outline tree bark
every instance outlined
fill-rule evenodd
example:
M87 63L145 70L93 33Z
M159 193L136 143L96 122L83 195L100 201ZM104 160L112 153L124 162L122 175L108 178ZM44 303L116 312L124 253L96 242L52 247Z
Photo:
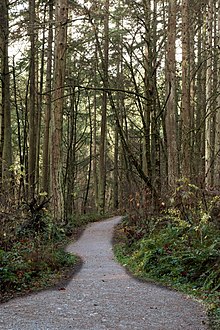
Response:
M218 92L217 100L216 123L215 149L215 175L214 180L216 189L220 189L220 95L218 91L215 92ZM216 56L215 60L217 61L217 86L220 86L220 61L219 50L220 42L219 38L220 32L220 0L218 0L217 24L216 43L217 49Z
M206 36L204 26L204 15L201 4L197 13L198 17L198 23L199 27L198 32L198 40L197 49L198 53L197 60L197 78L196 101L196 114L195 123L194 146L194 166L196 174L196 184L200 186L204 184L205 162L205 128L204 121L206 109L206 60L205 56L206 46Z
M52 48L53 40L53 0L49 0L49 26L47 46L47 58L46 81L46 98L45 96L46 105L44 119L44 128L43 151L43 157L42 180L42 190L49 195L50 193L50 155L49 150L50 132L51 110L51 103L52 99L51 92L52 82L51 84L52 78L51 80L52 74L52 58L53 52Z
M190 164L191 156L190 158L191 141L190 137L191 133L191 124L190 120L191 116L190 111L190 52L189 45L190 47L189 33L190 26L189 17L189 0L183 0L182 3L182 105L181 109L182 125L182 175L186 178L190 178Z
M206 86L206 96L207 100L206 107L206 128L205 133L206 131L205 138L205 171L206 183L209 187L213 185L213 165L212 167L213 160L213 156L212 152L214 147L212 142L213 126L213 100L212 96L213 92L213 75L212 71L213 57L213 44L212 40L213 36L213 0L208 0L207 27L207 31L208 45L206 54L207 58Z
M176 45L175 47L176 39L176 0L169 0L169 16L168 20L167 43L166 71L166 95L167 99L166 116L165 124L166 124L167 151L168 186L170 187L171 191L175 188L176 182L178 178L178 165L177 136L176 101Z
M68 0L56 0L55 5L55 19L56 23L55 30L55 54L54 77L53 108L52 106L52 121L51 144L51 181L52 203L52 208L53 216L56 221L62 221L64 214L64 206L62 186L62 136L63 122L64 92L65 70L65 66L67 43L67 34L68 12Z
M103 214L105 211L105 203L106 181L106 141L107 119L107 91L104 91L103 94L102 104L101 125L100 146L99 153L100 151L99 166L99 213ZM103 66L103 82L104 88L108 88L108 69L109 47L109 0L105 0L105 5L104 32L104 54L102 66Z
M2 94L2 111L1 109L2 116L1 131L0 162L2 162L1 167L0 173L2 173L1 181L2 178L2 185L3 191L8 192L10 191L12 174L11 170L12 160L12 149L11 126L11 115L10 92L10 77L8 57L9 30L8 15L8 7L9 5L8 0L2 0L0 7L0 48L1 70Z
M36 179L36 152L37 148L36 143L37 124L36 117L37 112L36 103L36 35L35 24L36 18L35 7L36 5L35 0L29 0L29 35L31 47L30 51L31 55L30 58L30 64L29 75L30 79L29 102L29 141L28 164L28 175L29 199L33 199L35 195Z

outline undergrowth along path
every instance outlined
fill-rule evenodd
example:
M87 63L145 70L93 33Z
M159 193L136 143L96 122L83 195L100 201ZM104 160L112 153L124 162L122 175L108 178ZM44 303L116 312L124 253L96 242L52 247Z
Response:
M81 269L73 278L65 288L57 288L53 290L45 291L25 297L12 300L0 306L0 329L9 330L65 330L69 329L88 330L114 329L135 330L208 330L208 321L203 305L182 294L154 284L138 281L128 275L124 269L114 259L112 248L113 227L120 222L121 217L115 217L110 219L92 224L88 226L79 240L75 243L68 246L67 251L80 255L83 260L83 265Z

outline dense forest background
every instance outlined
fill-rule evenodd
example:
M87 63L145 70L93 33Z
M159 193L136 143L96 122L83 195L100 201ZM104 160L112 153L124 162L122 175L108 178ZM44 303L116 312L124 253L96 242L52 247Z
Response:
M220 95L219 91L220 77L219 39L220 19L220 1L214 0L169 0L112 1L22 0L2 0L0 6L0 75L1 79L0 136L0 201L2 209L7 212L12 206L16 208L22 204L43 206L47 203L55 221L67 220L71 215L92 212L104 213L113 210L128 211L135 208L143 216L146 210L156 211L170 203L177 186L197 187L202 191L218 194L220 182Z
M119 261L139 276L159 282L196 295L208 303L214 329L219 329L220 319L220 140L220 0L83 0L0 0L0 302L5 301L16 295L53 285L77 264L78 259L64 251L65 244L76 237L86 223L114 214L128 215L116 232L115 252Z

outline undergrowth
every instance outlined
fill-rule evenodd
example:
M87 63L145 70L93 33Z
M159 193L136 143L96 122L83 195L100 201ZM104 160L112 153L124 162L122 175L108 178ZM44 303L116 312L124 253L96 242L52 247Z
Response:
M54 285L73 270L79 263L79 258L65 251L65 247L69 241L77 237L87 223L100 219L97 214L93 214L80 216L73 216L65 222L59 224L53 222L46 207L44 202L38 202L36 200L27 205L23 205L20 209L12 209L0 213L1 226L0 231L0 302L6 301L15 296L25 293L42 289Z
M0 249L0 283L1 301L4 301L20 293L33 291L41 289L56 282L55 279L60 279L61 275L65 273L66 270L75 265L78 260L77 257L70 254L64 251L62 246L57 243L50 242L46 244L43 240L40 244L37 240L26 239L15 242L8 251Z
M146 220L140 219L134 222L132 217L128 218L117 228L116 235L115 253L120 263L127 267L132 273L139 277L161 283L197 297L207 303L212 329L220 329L220 231L216 219L212 219L213 207L216 207L216 201L219 202L219 198L210 201L208 205L204 208L199 198L194 206L186 205L186 201L181 201L182 210L174 206L165 210L157 217Z

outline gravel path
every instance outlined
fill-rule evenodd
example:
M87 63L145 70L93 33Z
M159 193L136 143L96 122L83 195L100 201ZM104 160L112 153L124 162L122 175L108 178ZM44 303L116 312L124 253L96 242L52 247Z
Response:
M22 298L12 300L0 306L0 330L65 330L69 329L96 330L108 329L141 330L203 330L208 329L206 316L203 307L198 303L179 293L155 285L137 281L129 276L122 267L114 261L111 243L113 228L120 220L120 216L107 220L89 225L79 240L68 247L68 251L76 253L82 257L84 262L82 269L74 277L68 285L65 290L57 290L45 291Z

